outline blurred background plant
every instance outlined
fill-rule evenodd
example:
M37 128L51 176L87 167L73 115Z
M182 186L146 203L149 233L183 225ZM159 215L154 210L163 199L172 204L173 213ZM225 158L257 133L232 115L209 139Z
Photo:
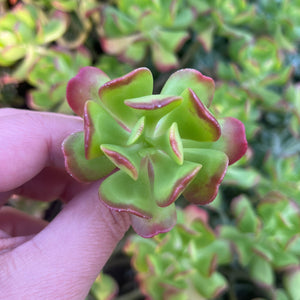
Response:
M0 0L0 106L67 113L71 113L65 101L66 84L82 67L90 65L99 67L112 78L121 76L140 66L151 68L156 84L153 92L158 92L172 72L180 68L194 68L213 78L216 84L216 92L210 109L219 118L230 116L237 118L245 124L249 150L243 159L229 168L217 198L212 204L200 208L186 207L179 201L179 222L171 232L159 235L151 239L143 239L130 232L126 235L105 267L104 272L96 281L87 299L155 299L206 299L235 300L262 299L299 300L300 270L300 34L300 0L145 0L141 1L117 0L98 1L94 0L40 0L36 1ZM12 198L9 204L50 221L61 209L60 200L50 204L33 203L28 199Z

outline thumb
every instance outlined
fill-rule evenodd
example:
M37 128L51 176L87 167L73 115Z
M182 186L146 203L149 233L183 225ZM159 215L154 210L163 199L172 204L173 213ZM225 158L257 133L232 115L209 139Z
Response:
M2 255L0 262L2 266L0 270L0 288L5 299L84 299L96 277L108 259L116 245L130 226L129 216L125 213L121 213L108 209L98 198L98 184L91 185L69 202L55 219L43 230L32 239L11 251Z

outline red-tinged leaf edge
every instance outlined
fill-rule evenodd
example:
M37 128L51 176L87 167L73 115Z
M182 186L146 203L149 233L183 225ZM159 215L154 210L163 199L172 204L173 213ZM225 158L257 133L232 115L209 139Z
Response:
M89 160L85 159L84 138L84 132L77 132L70 135L63 141L62 145L62 149L65 161L65 167L68 173L79 182L92 182L103 178L117 168L111 162L105 155Z
M123 170L135 180L137 180L138 176L138 171L136 167L133 162L131 162L129 158L116 151L109 149L109 145L101 145L100 147L101 149L108 158L118 167Z
M198 204L202 205L207 204L214 200L217 195L220 185L226 173L228 165L228 157L222 152L216 150L204 149L186 149L185 154L186 159L192 161L197 162L202 164L202 168L194 180L190 184L183 193L184 197L190 202L194 204Z
M176 211L175 204L171 204L170 206L159 209L165 212L161 214L157 211L153 216L153 217L148 219L139 217L135 215L130 215L132 226L136 233L145 238L150 238L158 234L167 232L171 230L175 226L177 222L177 215Z
M189 88L193 90L198 97L208 108L212 101L214 94L215 88L215 84L213 79L204 75L200 72L194 69L186 68L187 69L182 69L172 74L166 82L164 86L161 91L161 94L176 95L181 95L185 89Z
M86 101L90 100L97 101L98 99L98 91L101 86L105 83L111 79L104 72L97 68L88 66L80 69L77 75L70 80L67 85L66 93L66 97L69 104L74 113L82 117L84 113L84 106Z
M225 149L223 150L227 155L229 159L229 165L233 164L241 158L247 151L248 145L245 132L245 128L243 123L237 119L230 117L226 117L222 123L221 127L222 133L222 137L225 141Z

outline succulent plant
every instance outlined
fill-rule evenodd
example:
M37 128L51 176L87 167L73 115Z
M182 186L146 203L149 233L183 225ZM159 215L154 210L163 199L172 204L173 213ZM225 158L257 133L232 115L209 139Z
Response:
M257 285L262 287L275 299L278 292L277 286L275 280L276 274L283 273L283 280L287 277L291 276L292 270L299 268L299 260L300 256L299 243L300 210L296 203L291 201L283 195L277 192L271 192L264 197L258 205L257 209L254 208L249 198L243 195L236 198L232 203L232 211L236 220L236 227L229 225L221 225L218 231L221 238L226 239L232 243L233 250L238 259L239 264L249 272L249 276ZM288 294L291 287L286 286Z
M174 1L170 0L147 1L129 0L118 0L116 7L108 5L103 6L101 14L102 17L99 29L101 45L104 51L108 54L117 56L121 60L135 65L140 62L146 57L147 49L151 48L151 54L154 64L159 71L166 71L178 67L178 60L175 53L182 47L189 35L187 30L189 25L193 20L193 16L192 9L185 4L185 1L179 0Z
M96 67L100 69L104 72L111 78L121 77L124 74L128 73L134 69L128 64L120 62L116 57L102 54L95 66Z
M96 279L91 288L89 295L90 296L85 299L87 300L91 300L91 296L93 300L114 300L118 292L118 285L116 281L110 276L102 272L101 272Z
M132 257L131 261L133 266L137 273L136 278L142 292L149 299L170 299L174 300L205 299L215 299L222 294L227 287L227 279L217 270L218 266L228 264L232 259L229 242L223 239L218 238L208 223L208 213L204 210L194 205L189 205L183 210L178 210L178 223L171 232L158 235L151 239L143 239L136 235L131 236L127 241L124 248L125 253Z
M254 24L255 25L253 29L258 31L261 34L272 36L275 38L276 42L279 46L282 49L290 51L297 51L297 44L300 40L300 0L279 0L275 2L266 0L257 0L257 13Z
M211 107L211 111L218 117L234 116L240 120L245 125L246 135L248 139L253 137L259 129L258 120L260 116L260 111L256 109L247 92L243 88L232 83L229 83L225 81L219 81L216 85L216 90L214 100Z
M140 68L112 81L102 70L92 67L85 67L80 70L77 76L70 80L67 87L67 99L74 112L84 118L84 131L75 133L68 137L63 144L66 168L73 177L82 182L91 182L105 177L100 186L99 195L106 205L114 209L131 213L132 225L138 234L147 237L170 230L176 224L176 210L174 202L181 193L191 202L199 204L209 203L215 197L228 165L234 163L245 153L247 146L243 124L235 118L225 118L218 123L208 109L213 97L214 83L212 79L193 69L184 69L176 72L167 80L160 94L152 95L153 79L150 69Z
M292 115L290 124L290 128L294 135L299 137L300 135L300 85L299 83L294 85L290 84L287 88L285 92L285 97L284 97L288 107L289 111L291 111Z
M36 110L49 111L53 111L71 114L72 111L67 103L65 98L66 94L66 87L69 80L76 75L79 69L90 64L91 60L89 52L84 48L78 49L75 53L57 48L48 49L48 53L37 60L34 66L30 71L28 75L28 81L34 88L28 94L27 100L28 106Z
M248 40L253 36L250 30L253 19L255 15L255 8L254 4L249 3L245 0L228 0L224 1L220 0L202 1L192 0L188 0L189 4L197 14L197 17L191 26L195 32L198 40L206 51L211 51L212 49L215 36L224 36L228 38L242 38Z
M20 79L24 79L28 71L34 64L36 58L45 53L46 49L42 47L46 45L62 36L67 27L67 22L64 14L57 11L53 12L51 16L46 16L42 11L31 5L18 5L11 11L9 11L0 18L0 33L1 37L0 46L0 65L5 66L10 66L14 64L19 60L25 58L22 63L15 72L14 76Z
M288 65L285 65L283 58L280 54L280 50L274 40L265 37L262 37L255 40L247 42L240 41L232 42L230 46L230 51L233 61L238 62L235 64L230 64L220 63L218 67L218 73L220 78L237 82L249 95L254 100L260 100L264 106L274 109L282 97L274 87L275 86L281 87L288 82L292 72L292 67Z

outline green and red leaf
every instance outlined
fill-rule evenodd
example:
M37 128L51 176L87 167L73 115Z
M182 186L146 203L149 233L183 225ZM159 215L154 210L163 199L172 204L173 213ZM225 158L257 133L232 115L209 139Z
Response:
M145 68L139 68L127 74L122 77L112 80L103 85L99 90L99 95L102 103L106 110L119 122L129 131L134 127L140 116L137 116L135 111L131 108L124 104L124 100L134 98L147 96L152 94L153 86L153 78L151 73L149 69Z
M95 158L103 154L102 150L100 148L100 144L109 144L114 143L125 144L129 136L129 133L119 125L115 119L111 117L105 109L95 102L91 101L87 101L85 106L84 113L84 121L85 143L85 154L87 159Z
M189 201L195 204L206 204L212 201L217 195L219 186L222 181L227 169L228 163L228 157L223 152L209 149L185 149L184 153L185 157L185 160L195 162L201 164L202 168L196 177L184 192L184 197Z
M217 121L209 111L203 104L192 89L188 88L181 94L183 101L181 105L176 109L167 115L161 120L157 129L158 132L162 132L166 130L172 123L177 122L180 135L183 139L188 139L205 142L208 141L214 141L218 140L221 134L221 129Z
M78 74L70 80L67 86L66 95L67 100L70 106L75 113L80 116L83 116L84 112L84 108L85 104L88 100L99 101L98 92L99 88L105 83L111 79L103 72L99 69L95 67L84 67L80 69Z
M78 132L69 136L63 143L63 152L65 159L65 167L69 174L77 180L81 182L91 182L102 178L106 176L116 168L110 161L107 157L103 155L93 159L89 160L85 159L84 136L84 132Z
M181 95L187 88L192 89L197 96L205 106L209 107L213 98L215 86L213 79L204 75L198 71L193 69L182 69L172 74L167 81L162 89L161 94L177 95Z

